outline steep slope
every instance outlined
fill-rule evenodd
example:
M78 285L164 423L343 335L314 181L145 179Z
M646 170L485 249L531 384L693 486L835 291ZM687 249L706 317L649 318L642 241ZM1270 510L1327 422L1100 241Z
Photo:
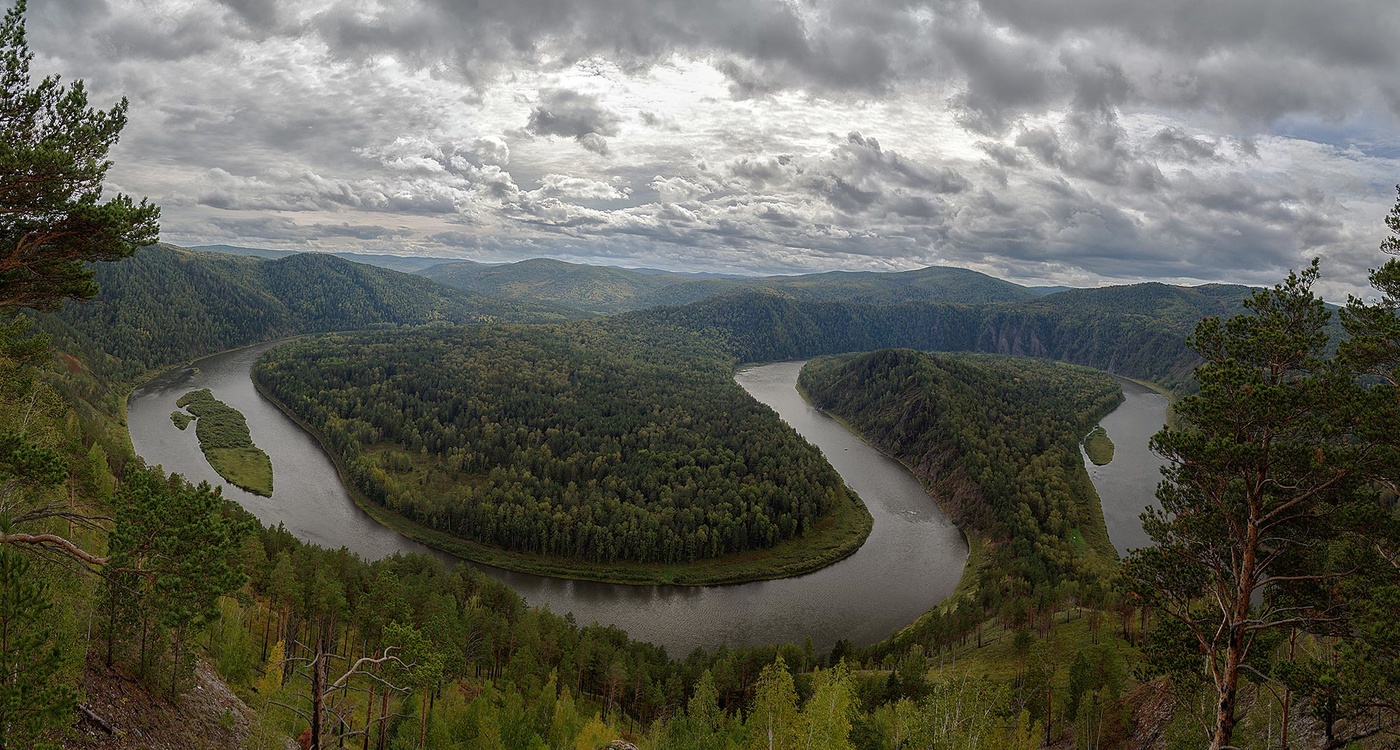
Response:
M1197 296L1167 292L1164 297L1152 284L1141 287L1112 287L1101 290L1077 290L1069 300L1051 301L1058 295L1028 302L981 305L936 304L908 302L894 305L800 300L772 291L742 291L680 307L663 307L629 313L620 318L637 327L660 325L707 332L720 338L737 361L770 361L902 346L927 351L965 351L1040 357L1084 365L1120 374L1172 384L1184 382L1198 358L1185 344L1190 324L1204 315L1217 314L1235 288L1223 287ZM1166 305L1162 314L1153 313L1158 305Z
M111 380L125 380L147 370L216 351L296 333L437 322L466 323L499 320L531 322L570 318L567 312L519 301L495 299L452 289L422 278L324 255L298 255L276 260L192 251L164 244L145 248L124 263L95 266L102 293L90 301L66 304L60 312L39 316L40 325L54 335L59 350L78 355Z

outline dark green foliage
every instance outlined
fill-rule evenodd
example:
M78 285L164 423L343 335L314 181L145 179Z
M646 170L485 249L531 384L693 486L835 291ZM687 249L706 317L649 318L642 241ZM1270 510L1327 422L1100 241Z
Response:
M706 339L682 331L636 332L612 323L578 323L558 326L498 326L333 336L272 349L254 371L257 383L318 432L342 458L353 481L373 501L431 527L497 547L591 561L683 562L765 547L804 535L848 497L843 483L819 453L732 381L725 358Z
M1086 538L1102 541L1092 551L1110 557L1096 499L1087 483L1078 447L1079 437L1123 399L1114 379L1102 373L1056 363L980 355L936 355L904 350L884 350L862 355L812 360L803 370L798 383L817 406L845 420L870 441L911 467L958 522L989 537L997 545L995 570L1008 572L1031 585L1086 573Z
M1187 328L1164 318L1096 310L1093 306L1055 305L1039 302L993 305L965 305L912 303L877 305L861 303L800 301L771 292L748 292L721 297L682 307L660 308L622 315L616 319L640 328L658 324L704 332L719 338L738 362L774 361L903 346L920 350L978 352L1054 359L1172 385L1182 382L1199 359L1185 344Z
M173 411L170 416L173 423L178 429L185 430L193 419L190 415L180 411Z
M47 622L53 608L46 583L38 580L29 560L9 545L0 545L0 750L24 750L58 746L52 742L42 742L40 737L64 724L78 700L75 691L61 680L59 673L64 661L64 644L59 643Z
M1174 405L1180 424L1155 435L1152 448L1170 462L1157 496L1162 508L1144 513L1144 527L1157 546L1135 551L1125 567L1136 595L1185 627L1202 658L1196 668L1216 699L1212 724L1212 748L1231 745L1242 679L1266 659L1269 630L1299 628L1327 638L1346 638L1358 598L1345 595L1347 584L1370 572L1393 582L1398 572L1380 558L1396 543L1392 510L1381 506L1365 479L1394 473L1393 442L1397 406L1392 388L1362 388L1345 359L1327 360L1329 312L1311 290L1319 269L1314 265L1246 301L1246 313L1224 320L1209 317L1198 325L1191 343L1206 360L1195 372L1201 390Z
M186 393L178 399L177 406L186 409L197 418L196 431L202 447L206 449L219 448L236 448L251 445L251 439L246 420L240 412L215 398L208 388Z
M104 177L111 164L105 157L126 123L126 99L106 111L90 109L82 81L64 87L54 75L32 85L30 75L31 53L26 42L24 25L25 1L18 0L0 22L0 309L23 307L52 310L66 298L90 298L98 291L86 262L116 260L157 239L159 207L120 194L100 202Z
M39 318L43 328L53 334L58 349L81 356L102 378L123 382L153 369L223 350L298 333L441 322L450 323L559 320L568 316L558 311L524 303L464 293L416 276L350 262L329 255L303 254L275 260L191 251L168 245L145 247L125 262L96 268L102 293L88 302L67 305L61 312Z
M111 562L105 567L103 611L108 665L114 664L118 645L135 660L138 672L151 677L168 638L173 662L168 684L172 695L193 668L190 649L192 635L206 622L217 616L217 598L240 589L245 579L235 557L243 539L254 526L239 513L226 515L226 504L219 492L205 483L193 486L177 475L165 476L158 468L132 471L122 482L116 502L116 523L109 540Z

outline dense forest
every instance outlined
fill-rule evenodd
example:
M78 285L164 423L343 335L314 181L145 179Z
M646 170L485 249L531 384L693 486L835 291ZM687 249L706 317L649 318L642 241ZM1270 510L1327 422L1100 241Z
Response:
M589 312L614 313L666 305L682 305L741 291L771 291L802 301L840 301L882 305L923 302L972 304L1032 300L1049 290L1027 288L966 269L949 267L932 267L903 272L833 272L795 276L698 278L689 275L576 264L539 258L506 264L488 265L467 261L444 263L414 272L464 290L513 299L544 300Z
M822 455L732 381L724 354L704 337L679 331L636 332L615 324L575 323L549 326L486 326L329 336L279 347L266 354L254 371L259 386L317 432L341 460L355 486L374 502L431 528L495 547L591 562L685 562L762 549L806 535L855 501Z
M928 354L909 350L883 350L865 354L812 360L803 369L798 383L815 405L847 422L868 440L910 467L961 526L987 537L993 550L989 565L1025 586L1056 585L1063 580L1092 580L1107 569L1105 562L1115 559L1096 496L1085 472L1078 442L1123 396L1114 379L1099 371L1041 360L983 355Z
M724 342L733 359L740 362L771 361L898 347L932 351L978 352L1054 359L1175 386L1183 384L1200 358L1185 345L1189 326L1146 314L1124 313L1036 302L992 305L918 304L877 305L849 302L803 302L772 292L743 292L678 307L662 307L620 315L617 319L638 327L658 325L706 332Z
M395 325L479 322L501 320L532 322L563 319L575 315L556 308L460 292L416 276L351 262L327 255L302 254L276 260L193 251L164 244L146 247L122 263L97 265L94 269L101 292L91 300L66 304L60 311L35 317L61 351L79 356L105 380L124 382L149 370L218 351L298 333Z

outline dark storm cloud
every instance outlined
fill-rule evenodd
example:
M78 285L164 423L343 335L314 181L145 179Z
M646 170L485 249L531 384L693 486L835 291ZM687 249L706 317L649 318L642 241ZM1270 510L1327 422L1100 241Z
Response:
M1081 277L1263 278L1309 254L1375 244L1355 223L1357 195L1387 181L1400 105L1400 8L1393 1L1189 0L716 0L407 0L318 0L316 5L268 0L51 0L30 9L38 61L91 83L95 104L130 95L133 119L115 155L114 184L163 202L170 231L206 231L309 243L316 236L370 245L412 239L484 254L562 254L583 258L657 257L759 271L965 263L1027 275L1041 263ZM688 101L647 95L679 70ZM1358 153L1351 124L1367 117L1376 135Z
M277 0L217 0L219 4L234 12L251 30L266 31L277 28L280 24L280 17Z
M555 89L540 92L539 104L532 110L527 129L534 134L581 138L590 133L602 136L614 136L618 133L619 116L599 105L597 97L561 89Z
M1168 127L1162 129L1153 137L1152 142L1159 154L1182 161L1194 162L1215 159L1219 145L1218 139L1207 139L1195 137L1178 127Z
M527 132L537 135L567 137L575 139L585 149L605 156L610 152L605 136L616 136L621 117L599 104L597 97L563 89L540 91L539 103L531 112L526 128Z

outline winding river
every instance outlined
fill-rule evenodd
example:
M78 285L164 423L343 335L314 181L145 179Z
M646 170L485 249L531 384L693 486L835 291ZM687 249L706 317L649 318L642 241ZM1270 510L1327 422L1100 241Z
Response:
M1140 515L1145 508L1156 505L1155 491L1161 477L1162 460L1148 449L1149 440L1165 423L1168 401L1164 396L1134 381L1118 377L1125 401L1099 423L1116 446L1112 461L1104 466L1095 466L1085 456L1085 466L1099 495L1110 539L1121 556L1131 549L1150 545L1150 540L1142 528Z
M873 643L912 621L954 590L968 552L963 538L906 469L806 403L794 389L803 362L785 362L746 369L735 375L738 383L819 448L870 510L874 521L871 536L855 555L819 571L790 579L711 587L631 586L555 579L477 565L521 593L530 604L546 606L555 613L572 612L578 622L617 625L635 638L663 645L675 656L701 647L811 641L823 651L842 638L861 644ZM209 388L216 397L244 412L255 443L272 457L275 487L272 497L266 499L225 484L224 492L266 524L281 524L302 540L331 548L344 547L368 559L415 551L457 561L379 525L353 503L319 444L255 391L248 373L257 356L275 344L262 344L212 356L154 379L134 391L128 402L128 424L135 451L149 462L197 481L222 482L201 454L193 432L176 429L169 417L179 397L191 389ZM1136 516L1151 501L1160 462L1146 450L1147 438L1162 424L1166 403L1162 397L1130 381L1122 381L1127 401L1102 422L1117 449L1112 463L1088 469L1102 498L1111 538L1120 550L1146 543Z
M519 591L530 604L546 606L555 613L572 612L578 622L617 625L635 638L661 644L677 657L699 647L812 641L822 651L843 638L859 644L873 643L908 624L954 590L968 551L961 534L939 510L910 472L807 404L794 389L803 362L787 362L746 369L737 374L736 381L820 449L868 507L874 519L872 534L857 553L820 571L788 579L712 587L628 586L557 579L477 566ZM190 389L205 388L246 415L253 441L270 455L274 469L274 494L266 499L225 484L224 492L266 524L280 524L305 541L333 548L342 546L371 560L401 552L425 552L455 561L379 525L352 503L329 459L312 438L256 392L248 372L258 356L274 344L261 344L205 358L189 368L168 372L135 390L128 401L128 425L135 451L147 461L196 481L222 482L201 454L193 430L181 431L169 420L177 399Z

